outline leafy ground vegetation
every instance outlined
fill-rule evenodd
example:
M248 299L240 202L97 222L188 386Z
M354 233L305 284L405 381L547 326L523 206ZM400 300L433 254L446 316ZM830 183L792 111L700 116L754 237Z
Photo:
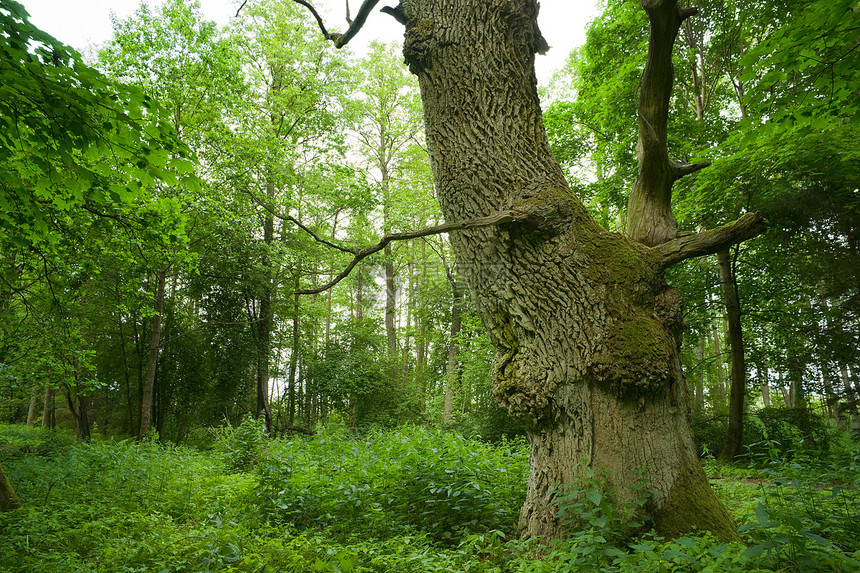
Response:
M632 523L597 473L556 493L558 510L571 527L567 539L543 545L515 539L517 516L525 492L528 468L526 443L516 440L490 444L453 433L408 426L354 437L336 419L314 436L265 437L261 424L249 420L238 427L200 438L196 447L165 445L153 438L141 442L100 439L84 444L68 434L21 426L0 426L0 460L24 503L20 509L0 514L0 570L12 572L314 571L367 572L481 571L492 572L657 571L860 571L860 446L846 441L832 446L827 456L808 450L782 451L775 442L764 443L746 463L726 464L706 459L705 467L716 490L739 523L743 543L721 543L706 535L667 540L646 532L630 540L624 533L647 524Z

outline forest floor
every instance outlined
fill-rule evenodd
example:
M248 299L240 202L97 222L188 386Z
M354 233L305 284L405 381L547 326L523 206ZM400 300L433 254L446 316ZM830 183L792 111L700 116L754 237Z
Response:
M255 423L204 435L198 448L99 438L88 444L76 442L71 434L0 424L0 461L24 504L20 509L0 514L0 572L181 572L190 571L295 572L438 572L721 571L860 571L860 446L846 442L826 457L800 454L755 460L755 465L703 461L715 490L739 522L743 543L722 543L705 534L667 541L650 532L631 540L623 534L629 523L600 486L600 476L570 487L564 499L576 522L568 540L545 545L512 538L527 479L527 452L524 442L486 443L439 430L407 427L352 437L341 428L328 428L312 437L265 438Z

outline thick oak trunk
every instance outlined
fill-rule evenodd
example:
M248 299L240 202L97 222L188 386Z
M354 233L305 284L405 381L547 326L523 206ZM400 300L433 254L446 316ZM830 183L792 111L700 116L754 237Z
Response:
M646 508L661 533L674 536L699 527L726 539L736 537L734 524L710 488L698 461L688 419L687 390L677 354L682 318L682 295L664 283L663 268L694 253L713 252L711 243L651 249L598 226L568 186L548 146L542 124L533 66L534 52L546 47L536 27L537 4L529 0L402 0L397 12L407 22L404 54L422 89L428 145L440 204L447 221L468 220L510 211L507 223L451 233L451 242L472 299L497 350L493 373L496 400L527 423L531 451L529 488L520 523L521 534L554 537L562 533L553 512L551 490L589 468L606 470L610 484L624 502L636 495L625 487L637 483L643 470L653 494Z

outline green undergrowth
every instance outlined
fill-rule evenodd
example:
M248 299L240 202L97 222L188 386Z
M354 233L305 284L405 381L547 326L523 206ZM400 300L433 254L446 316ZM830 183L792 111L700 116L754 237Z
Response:
M597 472L557 491L557 506L572 530L567 539L551 542L515 540L514 535L528 475L525 443L488 444L452 433L409 427L352 437L335 423L317 435L267 439L257 423L250 421L235 429L220 430L217 448L207 451L161 444L156 440L76 442L72 436L16 426L0 426L0 461L24 503L23 508L0 515L0 572L154 572L240 571L257 572L511 572L524 573L601 571L860 571L858 497L860 457L855 447L825 461L795 455L788 459L775 458L754 466L705 462L715 489L740 524L744 543L724 544L705 534L670 540L649 533L629 540L630 512L613 506L614 495Z

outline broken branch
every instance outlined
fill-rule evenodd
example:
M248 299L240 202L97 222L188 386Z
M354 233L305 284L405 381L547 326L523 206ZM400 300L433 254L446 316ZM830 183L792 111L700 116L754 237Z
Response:
M768 227L768 223L760 212L746 214L732 223L699 233L682 236L661 244L651 249L657 258L657 264L664 269L668 268L684 260L714 253L764 233Z
M674 172L674 179L677 180L687 175L694 173L711 165L709 161L692 164L687 164L675 162L670 160L670 163Z

